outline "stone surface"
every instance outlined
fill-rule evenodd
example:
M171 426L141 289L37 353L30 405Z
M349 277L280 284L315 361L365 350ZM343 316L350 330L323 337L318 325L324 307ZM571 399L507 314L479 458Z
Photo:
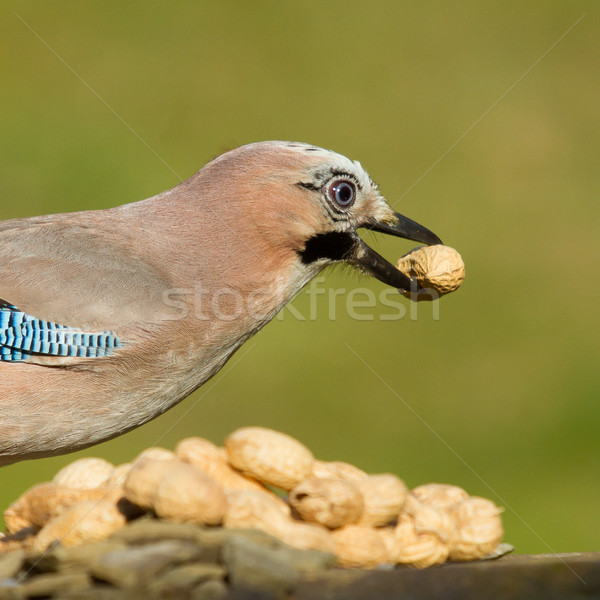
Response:
M107 585L96 583L93 587L83 590L62 593L54 597L61 600L155 600L159 600L158 596L150 597L146 589L141 589L138 590L117 588Z
M60 573L42 574L34 576L21 585L21 591L24 597L40 597L55 596L67 592L77 592L90 587L91 581L87 574L81 572L77 573Z
M109 540L116 542L120 542L131 545L142 545L167 540L186 540L196 543L201 551L197 560L205 562L219 562L221 555L221 549L226 539L231 535L230 531L220 528L208 528L191 524L182 524L163 522L152 519L141 519L114 533Z
M279 552L278 548L272 548L258 540L240 536L232 537L226 541L223 551L223 555L229 578L233 590L261 591L267 597L278 598L283 597L294 588L299 579L299 574L290 562L289 557Z
M217 580L211 580L201 584L192 590L189 596L190 600L221 600L226 598L229 598L228 593L229 588L227 586L223 581Z
M166 540L157 543L111 551L103 555L92 567L92 574L98 579L112 584L118 587L131 588L135 586L147 585L152 577L157 577L169 566L197 560L200 554L198 546L193 541L179 540Z
M277 552L282 559L300 573L306 573L319 572L336 564L337 560L334 554L316 550L307 550L291 547L272 536L260 530L248 529L231 529L229 539L237 539L242 538L248 540L252 543L272 550Z
M296 570L302 574L318 573L323 571L336 565L337 561L335 554L316 550L303 550L295 548L282 544L278 551L281 555L286 557L285 559Z
M27 567L32 570L43 571L91 570L91 566L104 555L112 551L121 550L127 547L124 543L109 541L102 541L75 547L65 547L58 544L45 553L28 557L27 562Z
M190 590L209 580L215 580L222 581L226 575L225 567L221 565L206 563L196 563L194 562L173 568L169 570L163 575L153 579L148 583L147 587L150 593L164 596L165 597L175 597L186 590Z
M26 552L20 548L14 551L6 554L0 554L0 582L5 579L15 577L19 572L25 561Z
M600 553L581 553L577 554L518 556L509 556L496 560L465 563L451 563L424 570L415 570L403 568L387 571L329 571L311 579L304 579L299 582L289 600L372 600L376 598L408 598L415 600L438 598L461 600L465 598L485 598L489 600L579 600L600 599Z
M524 598L535 600L600 600L600 553L523 556L506 556L492 560L464 563L450 563L424 570L396 568L366 570L335 568L333 554L293 549L259 530L225 530L188 525L176 525L143 519L126 527L106 541L87 544L74 548L54 547L45 555L26 555L22 548L0 554L0 600L26 600L30 598L57 598L63 600L274 600L373 600L393 598L462 600L466 598L484 598L492 600L514 600ZM500 546L497 554L509 550L509 546Z

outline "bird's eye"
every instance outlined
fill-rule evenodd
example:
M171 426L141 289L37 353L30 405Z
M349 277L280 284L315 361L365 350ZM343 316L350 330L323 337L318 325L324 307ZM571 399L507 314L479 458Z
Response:
M336 180L328 188L329 198L342 207L348 207L354 201L356 194L356 187L351 181L345 180Z

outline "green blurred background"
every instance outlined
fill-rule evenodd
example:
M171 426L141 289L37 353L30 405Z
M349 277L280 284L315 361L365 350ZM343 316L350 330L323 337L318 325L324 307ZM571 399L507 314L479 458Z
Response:
M600 444L598 284L599 243L600 35L598 3L591 2L344 2L4 2L1 9L0 164L0 219L112 206L144 198L174 186L222 151L256 140L291 139L322 145L361 161L395 208L429 227L462 253L468 278L459 292L440 301L438 321L431 306L418 305L417 319L381 320L391 310L378 305L370 322L347 317L341 295L336 320L328 319L328 296L316 296L316 319L300 321L288 311L245 345L216 377L172 411L130 434L78 454L125 462L150 444L171 447L184 436L201 435L219 443L236 427L254 424L272 427L300 438L322 459L348 460L371 472L396 472L411 486L433 481L454 483L505 506L506 540L525 553L600 550ZM0 471L0 507L4 507L33 483L48 479L76 455L16 464ZM344 268L327 272L326 288L367 286L378 295L385 286ZM379 236L369 240L391 260L415 244ZM304 291L292 303L308 318L310 299Z

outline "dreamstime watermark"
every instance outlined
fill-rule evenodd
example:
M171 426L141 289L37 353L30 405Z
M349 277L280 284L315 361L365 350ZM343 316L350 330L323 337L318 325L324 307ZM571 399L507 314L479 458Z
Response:
M308 286L290 303L284 293L271 290L255 290L248 292L229 287L207 290L199 286L194 288L176 288L164 291L162 300L169 312L167 319L172 320L188 319L191 315L199 321L232 321L248 318L258 321L291 318L300 321L313 321L324 318L333 321L344 315L355 321L395 321L403 319L416 320L422 315L436 321L440 319L438 293L434 290L419 290L419 297L431 302L415 302L405 299L396 289L387 287L377 293L368 287L334 288L325 285L326 278L321 276L312 280ZM429 308L423 309L424 303Z

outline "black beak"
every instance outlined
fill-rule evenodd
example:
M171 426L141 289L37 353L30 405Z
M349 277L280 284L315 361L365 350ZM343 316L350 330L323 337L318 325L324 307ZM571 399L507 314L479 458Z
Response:
M365 270L370 274L387 285L406 290L414 290L418 287L416 283L371 248L355 234L353 247L345 257L347 261ZM386 223L375 221L367 223L362 227L375 231L389 234L429 245L442 244L441 240L431 231L412 220L395 212L396 223Z
M398 222L394 224L389 224L376 221L375 220L362 226L371 230L396 236L430 245L442 244L443 243L438 236L420 224L398 213L393 213Z

